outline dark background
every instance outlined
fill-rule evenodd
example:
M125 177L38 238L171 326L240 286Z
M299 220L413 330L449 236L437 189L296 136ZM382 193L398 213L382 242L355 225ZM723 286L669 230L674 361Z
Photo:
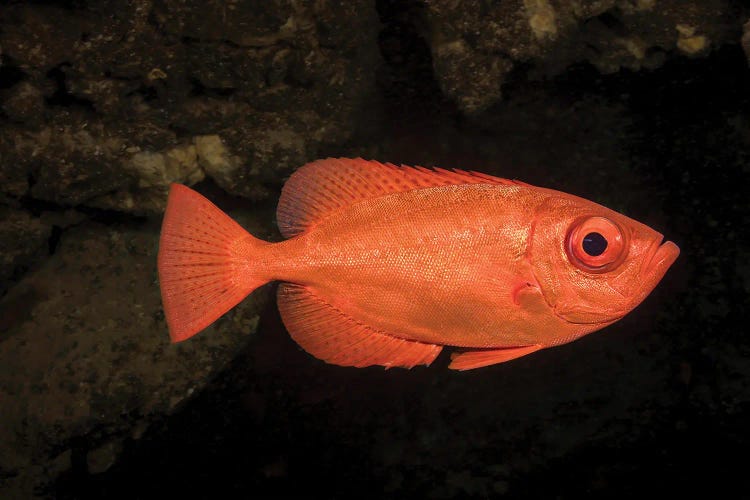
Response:
M678 260L646 301L619 323L575 342L503 364L459 374L447 369L448 354L444 352L431 367L409 370L358 369L329 366L304 353L287 335L276 311L271 284L260 290L258 331L242 341L175 408L147 413L139 405L139 391L131 391L131 409L120 411L118 426L83 425L44 446L51 451L34 456L35 494L60 498L246 497L257 498L556 498L702 495L750 497L746 458L750 439L750 373L747 301L750 282L747 203L750 141L750 69L738 37L695 57L668 49L657 68L622 69L605 75L588 61L573 61L558 71L537 75L534 60L518 62L503 81L503 99L478 112L469 112L446 93L436 78L429 39L419 24L426 8L421 2L376 2L378 61L351 134L343 141L322 142L304 155L373 157L398 163L475 169L569 192L614 208L661 231L682 249ZM31 190L20 195L6 193L6 206L38 216L75 209L85 219L72 227L96 224L122 231L158 233L159 213L133 213L113 205L56 199ZM226 210L253 214L258 233L274 239L273 212L284 171L261 173L263 191L246 192L207 177L195 186ZM14 288L55 254L57 242L71 232L71 222L55 223L44 239L50 250L26 259L7 280L4 317ZM93 471L90 453L115 437L119 445L106 466ZM1 77L7 90L30 77L4 55ZM93 106L76 100L74 93L52 93L43 104L62 109ZM64 450L66 465L53 470L38 464ZM9 489L23 468L0 467ZM23 314L3 329L10 335L25 322ZM20 126L6 110L2 120L9 131ZM84 10L92 5L69 1L58 8ZM145 419L149 425L134 437L131 428ZM167 336L161 322L148 334ZM47 9L52 2L29 3ZM733 4L739 14L747 7Z

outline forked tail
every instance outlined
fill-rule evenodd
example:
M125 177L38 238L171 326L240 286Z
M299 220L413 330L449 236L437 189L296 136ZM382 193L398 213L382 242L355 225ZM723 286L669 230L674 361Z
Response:
M171 339L175 343L189 338L204 329L236 305L255 289L270 280L255 265L258 256L267 243L255 238L207 199L184 185L172 184L162 225L158 258L158 269L163 305Z

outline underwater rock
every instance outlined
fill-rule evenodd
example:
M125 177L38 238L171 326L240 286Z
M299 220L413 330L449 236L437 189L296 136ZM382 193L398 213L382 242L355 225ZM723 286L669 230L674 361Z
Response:
M205 136L199 136L194 139L196 153L200 167L207 175L215 180L220 186L224 187L232 183L237 174L237 170L242 163L240 158L232 154L224 144L218 135L207 135Z
M21 127L7 127L6 132L0 139L0 148L5 148L5 160L0 166L0 181L6 194L18 198L27 195L33 198L73 207L82 205L139 214L152 214L162 211L165 206L169 183L176 182L194 184L205 178L204 167L214 174L221 173L215 151L206 145L206 135L196 138L201 147L190 137L177 142L172 132L152 127L142 130L112 128L99 121L78 122L74 119L64 125L44 127L36 131L25 130Z
M28 130L20 126L7 126L0 138L0 152L4 160L0 165L0 184L4 193L14 197L27 196L65 206L82 205L103 194L130 189L138 183L135 174L122 166L139 149L132 149L132 144L144 141L159 146L166 141L164 134L153 128L142 131L114 128L100 120L86 119L77 114L70 113L54 124L48 124L37 130Z
M246 344L254 332L259 308L266 298L263 293L256 294L193 341L176 345L170 344L161 309L156 271L158 228L152 225L141 227L104 226L90 223L64 231L57 252L40 267L26 275L0 302L0 317L7 318L8 306L15 303L14 320L4 326L0 344L0 440L0 489L4 498L31 498L31 491L55 479L54 475L70 467L70 454L63 451L73 446L87 457L89 474L104 471L116 459L122 440L141 436L150 423L175 409L200 388Z
M573 63L589 62L603 73L612 73L624 68L633 70L650 69L660 66L668 53L676 50L684 55L697 56L707 53L711 48L736 39L738 27L726 22L726 14L732 11L730 4L723 0L686 3L676 0L656 2L652 0L604 0L595 2L531 0L489 3L478 0L455 2L451 0L430 0L424 11L424 20L428 28L427 40L431 48L435 74L445 94L454 99L463 111L470 114L483 111L501 99L501 87L511 70L522 65L529 65L531 77L542 78L558 74Z
M189 100L182 113L174 115L176 125L195 135L218 134L233 160L208 174L221 186L232 193L256 199L268 196L267 184L279 185L279 179L289 174L296 167L318 156L316 150L323 144L341 143L350 137L367 100L374 90L374 75L379 63L376 41L378 19L373 5L367 1L299 3L282 0L260 4L233 4L206 12L202 3L165 0L154 5L154 14L168 34L188 39L187 66L197 96Z
M122 442L118 440L107 442L100 447L92 450L89 450L86 456L87 467L89 474L99 474L109 469L116 461L122 451Z
M12 4L5 7L0 27L0 40L8 90L0 96L0 105L16 124L0 142L0 154L18 167L0 167L1 192L17 197L25 196L66 205L86 205L139 213L163 207L166 189L153 178L195 182L205 172L232 193L256 198L267 196L266 184L278 185L293 168L316 157L321 145L343 143L351 137L374 89L376 70L380 62L377 46L378 19L372 2L361 0L353 2L276 0L272 2L216 4L196 1L170 0L117 1L63 5ZM170 176L170 156L193 146L193 137L220 136L227 153L219 163L178 159L184 171L190 165L191 175Z
M277 184L279 173L261 169L260 165L287 165L297 167L302 165L315 155L304 133L280 120L272 118L262 124L248 128L240 127L225 131L226 142L240 145L233 155L244 159L241 165L233 171L234 175L218 175L214 178L220 186L230 192L254 199L267 198L270 192L267 186ZM245 142L242 137L252 136L255 140Z
M23 81L13 87L5 98L2 105L2 109L11 121L25 123L31 126L37 125L41 123L43 118L44 98L40 89L29 82Z
M440 82L443 93L456 101L462 110L470 114L484 110L487 106L501 98L501 86L497 83L503 81L506 75L513 68L513 63L509 59L488 54L478 54L469 48L468 44L462 40L457 40L446 43L436 44L433 48L435 74L440 75Z
M0 294L4 292L6 282L20 267L25 266L36 256L46 254L48 241L52 227L25 211L12 209L8 207L0 206ZM0 325L4 322L0 321Z
M170 180L179 180L189 183L199 182L204 176L198 165L198 157L195 145L191 144L183 144L159 153L145 151L136 153L130 158L129 168L134 170L138 179L139 187L148 188L167 185Z

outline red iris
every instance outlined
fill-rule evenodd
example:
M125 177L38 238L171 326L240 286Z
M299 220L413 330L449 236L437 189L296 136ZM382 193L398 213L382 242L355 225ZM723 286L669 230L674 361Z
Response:
M570 261L580 269L589 272L605 272L611 270L621 263L625 256L626 243L624 234L616 223L604 217L585 217L577 220L572 224L567 236L566 249Z

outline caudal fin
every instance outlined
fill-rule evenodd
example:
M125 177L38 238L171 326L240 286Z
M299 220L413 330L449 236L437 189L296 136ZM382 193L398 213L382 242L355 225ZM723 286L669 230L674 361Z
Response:
M236 305L255 289L268 281L255 267L256 256L267 243L255 238L207 199L184 185L172 184L162 225L158 258L158 268L162 299L170 336L174 343L189 338L204 329Z

